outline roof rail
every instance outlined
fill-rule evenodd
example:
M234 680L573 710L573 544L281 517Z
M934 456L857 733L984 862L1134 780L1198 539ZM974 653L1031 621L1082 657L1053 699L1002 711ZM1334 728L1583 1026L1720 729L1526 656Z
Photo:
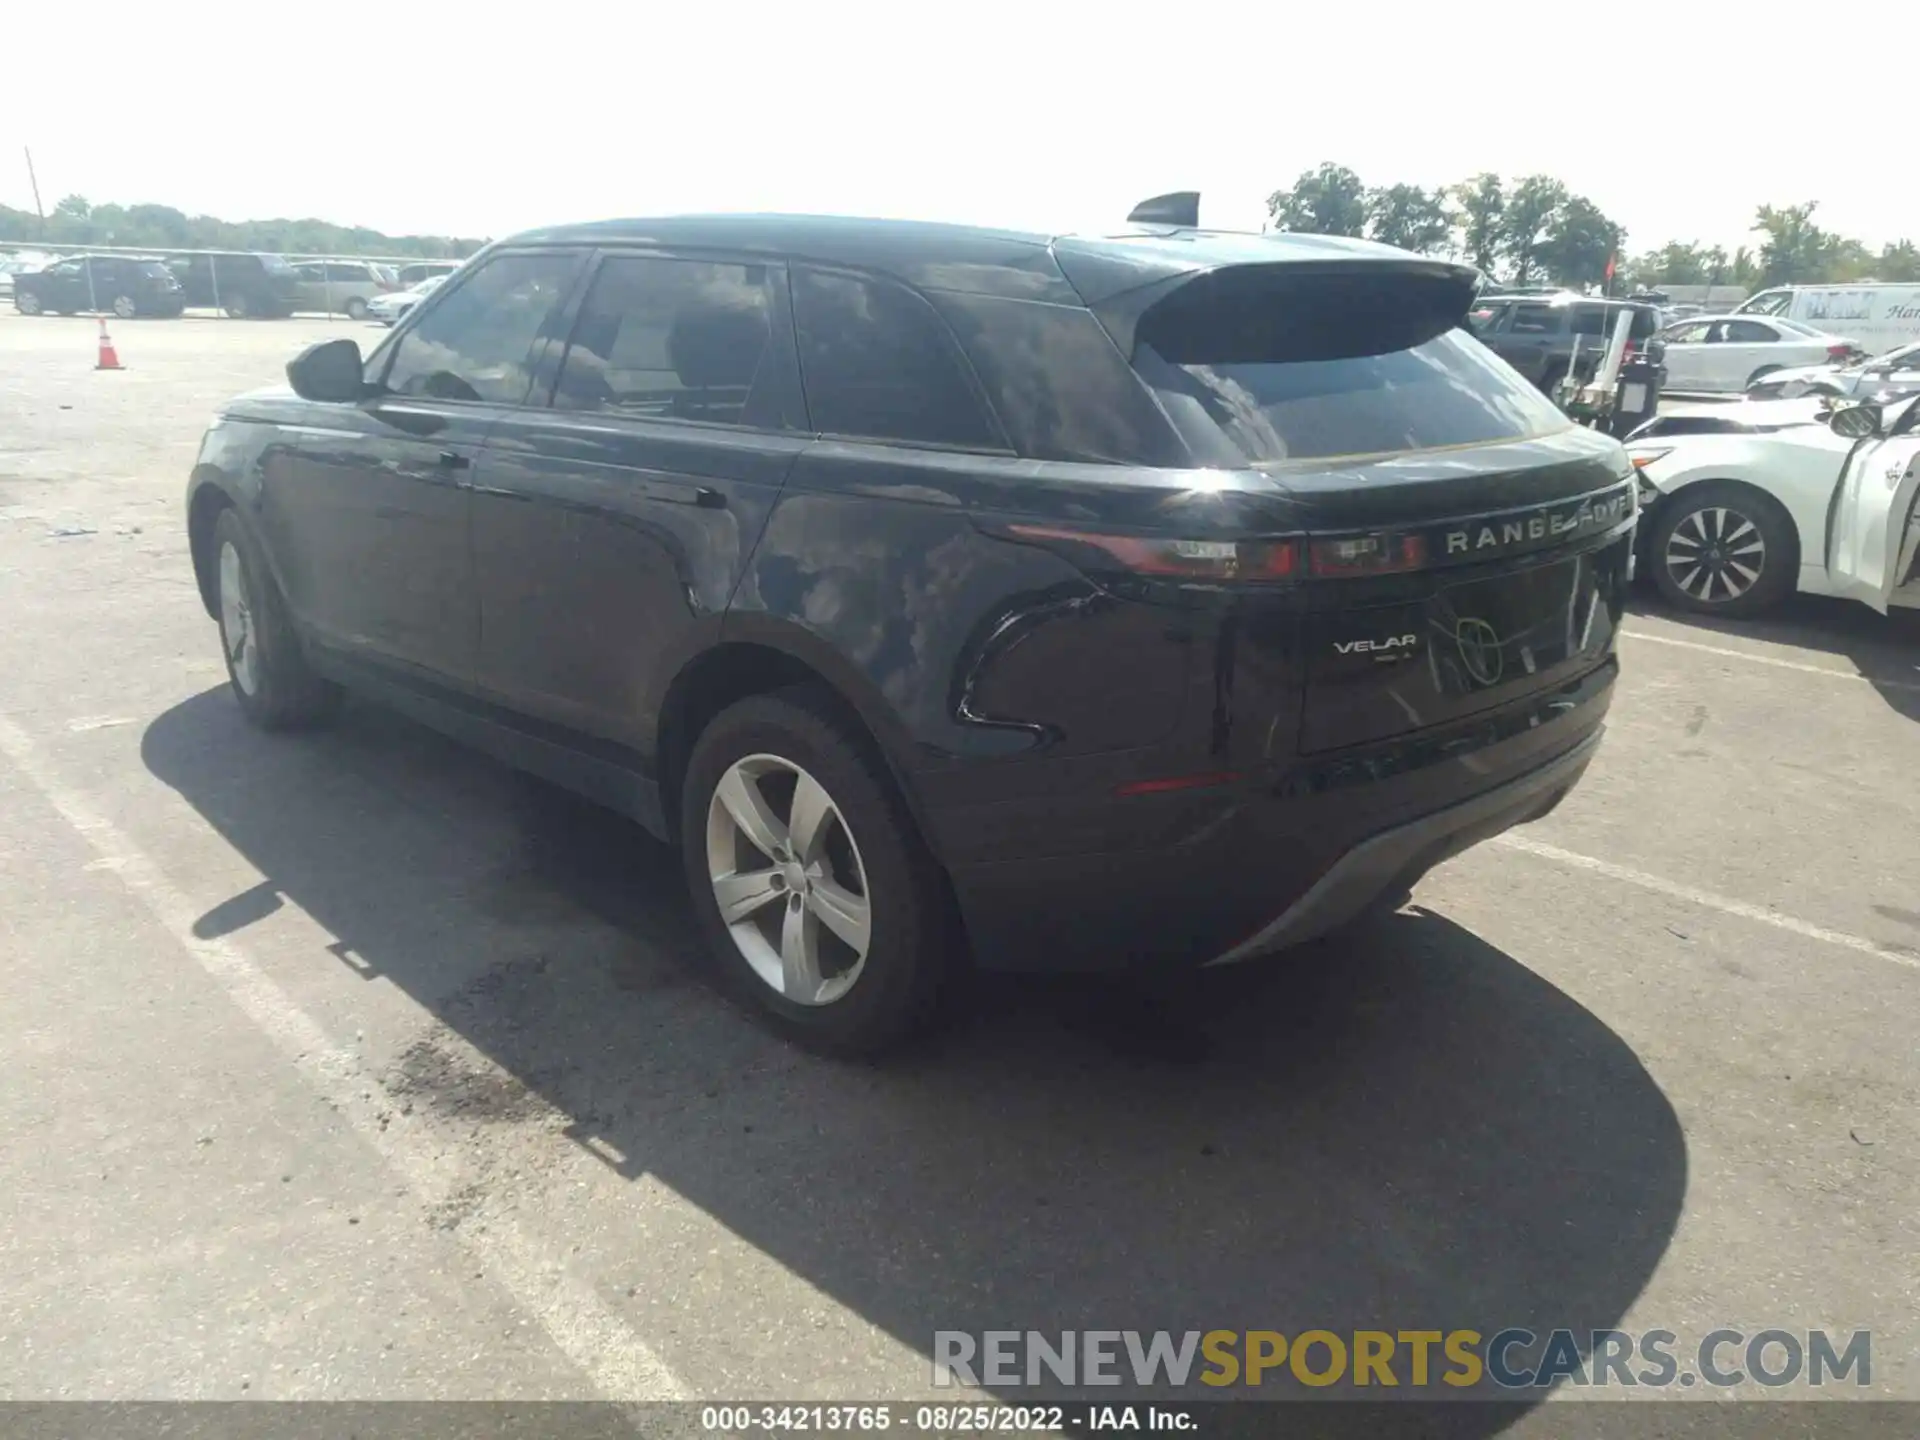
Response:
M1200 196L1198 191L1170 192L1138 203L1126 217L1129 224L1160 225L1191 229L1198 227L1198 207Z

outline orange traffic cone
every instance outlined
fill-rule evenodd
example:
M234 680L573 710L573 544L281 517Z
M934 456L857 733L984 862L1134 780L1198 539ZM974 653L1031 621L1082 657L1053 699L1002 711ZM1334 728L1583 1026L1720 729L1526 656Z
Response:
M100 321L100 329L96 370L121 370L125 368L119 361L116 350L108 332L105 320L103 316Z

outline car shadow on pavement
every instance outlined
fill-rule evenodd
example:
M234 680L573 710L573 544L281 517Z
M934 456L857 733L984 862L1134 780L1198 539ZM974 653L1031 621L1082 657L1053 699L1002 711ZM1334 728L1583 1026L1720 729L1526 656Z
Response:
M1826 653L1849 661L1898 715L1920 721L1920 611L1897 609L1885 616L1858 602L1825 596L1793 595L1771 614L1748 620L1722 619L1679 611L1660 598L1643 592L1633 597L1630 612L1658 618L1736 640L1744 638Z
M339 962L398 986L435 1019L382 1076L394 1096L473 1127L547 1113L619 1175L659 1180L827 1296L927 1356L936 1330L1473 1328L1604 1329L1619 1322L1669 1244L1686 1190L1687 1147L1671 1105L1631 1050L1604 1022L1508 955L1441 916L1413 910L1283 959L1197 975L1156 995L1108 982L1000 980L980 985L969 1013L912 1053L876 1067L816 1059L771 1037L697 978L695 930L676 857L623 820L358 704L328 733L280 739L250 731L224 689L198 695L155 719L143 738L144 761L267 878L201 917L201 934L237 934L285 901L331 932ZM1523 1411L1463 1406L1448 1432L1489 1433ZM502 1067L513 1086L462 1069L449 1029Z

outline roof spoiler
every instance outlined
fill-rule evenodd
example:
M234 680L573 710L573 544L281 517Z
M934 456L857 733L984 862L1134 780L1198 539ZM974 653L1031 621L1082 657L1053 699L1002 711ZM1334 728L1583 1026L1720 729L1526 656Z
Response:
M1198 227L1198 207L1200 195L1198 191L1181 191L1153 197L1138 203L1126 217L1129 224L1167 226L1192 229Z

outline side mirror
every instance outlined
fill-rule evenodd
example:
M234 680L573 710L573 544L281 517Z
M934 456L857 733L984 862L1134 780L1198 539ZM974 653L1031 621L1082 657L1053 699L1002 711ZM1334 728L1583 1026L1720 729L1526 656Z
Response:
M363 380L364 362L357 343L349 338L339 338L312 344L286 365L289 382L297 395L313 401L347 403L359 400L365 391Z
M1829 417L1829 424L1834 433L1844 438L1859 439L1871 437L1881 433L1882 415L1879 407L1869 402L1834 410Z

